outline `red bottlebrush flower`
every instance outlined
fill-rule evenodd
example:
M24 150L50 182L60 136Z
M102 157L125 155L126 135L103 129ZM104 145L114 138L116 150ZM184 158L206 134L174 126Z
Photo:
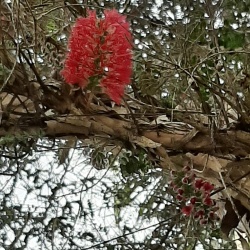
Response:
M210 193L214 188L214 186L208 182L204 182L202 188L205 192L206 193Z
M212 211L210 212L209 213L209 218L212 220L216 220L217 219L217 215Z
M126 21L126 18L120 14L115 10L104 10L105 19L97 19L95 11L89 11L89 16L86 18L78 18L74 27L73 27L69 42L69 52L66 59L64 68L61 73L68 84L77 84L82 87L86 87L88 84L91 78L96 78L105 93L107 93L112 100L119 104L124 93L125 86L129 84L132 71L132 63L131 42L132 38L129 29L129 25Z
M96 13L92 11L93 12L89 12L89 16L86 18L78 18L73 29L70 37L68 46L70 51L67 55L65 63L64 68L61 73L67 83L72 84L77 84L82 87L84 87L87 85L89 77L95 75L95 61L98 56L96 52L96 44L98 44L98 38L96 34L96 25L98 21L96 15Z
M192 205L188 205L184 207L181 209L181 210L184 215L189 216L191 215L189 214L191 214L193 210L193 206Z
M184 177L183 179L182 177L182 183L184 184L188 184L189 182L189 178L188 177Z
M180 188L177 190L177 191L179 195L182 195L184 192L184 190Z
M182 201L183 200L183 196L178 194L176 197L176 198L178 201Z
M203 218L204 214L205 214L204 210L200 210L196 212L194 216L194 218L197 218L195 219L199 218Z
M201 179L196 179L194 183L195 188L197 189L201 189L202 185L203 187L204 181Z
M208 196L207 196L203 199L203 203L208 206L213 206L214 204L213 200Z
M206 225L208 222L208 220L206 219L201 219L200 221L200 225Z
M198 220L199 219L199 215L197 213L194 215L194 219Z
M190 203L194 205L196 202L196 197L192 197L190 200Z

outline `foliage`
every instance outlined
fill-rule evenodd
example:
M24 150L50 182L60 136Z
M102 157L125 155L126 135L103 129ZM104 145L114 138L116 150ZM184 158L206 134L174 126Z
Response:
M191 204L195 201L192 197L197 190L207 213L211 204L211 182L219 195L213 199L220 205L221 219L235 216L232 222L222 224L222 232L227 238L248 211L250 151L249 136L250 114L249 91L249 1L222 0L208 1L179 0L167 1L129 1L125 0L91 1L66 0L48 1L27 0L23 1L0 1L0 78L1 84L0 137L1 156L0 187L0 216L1 220L0 245L5 249L30 249L34 248L59 249L236 249L236 244L233 240L223 241L220 229L201 225L189 214L189 205L180 201L185 196ZM78 89L66 84L60 73L64 66L69 67L67 59L67 43L76 33L72 28L77 20L88 20L88 9L97 14L94 19L104 23L105 19L98 19L113 10L120 18L125 15L133 37L133 74L130 85L125 89L123 84L121 93L125 92L124 99L120 100L121 94L113 99L119 106L110 100L113 84L107 92L92 88L86 90ZM182 171L184 165L190 166L197 175L189 182ZM117 47L120 36L110 37L113 46L109 48L116 51L123 48L125 41ZM181 190L169 186L171 170L179 174L174 180ZM248 237L246 224L237 237L245 244ZM109 67L123 69L124 65L116 58ZM87 74L91 83L96 84L95 76ZM80 43L81 51L85 55L84 43ZM99 37L97 47L104 41ZM83 68L87 62L79 60ZM75 49L70 45L70 53ZM82 84L74 79L73 83Z

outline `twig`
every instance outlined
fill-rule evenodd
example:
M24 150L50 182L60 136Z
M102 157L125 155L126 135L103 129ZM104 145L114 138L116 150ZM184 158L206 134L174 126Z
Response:
M250 174L250 169L248 172L232 181L231 183L227 184L226 184L222 187L218 188L218 189L212 192L211 192L210 196L212 196L219 192L220 192L228 187L229 187L236 183Z

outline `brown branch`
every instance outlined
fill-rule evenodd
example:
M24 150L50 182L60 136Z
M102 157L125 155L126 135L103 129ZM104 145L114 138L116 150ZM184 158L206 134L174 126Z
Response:
M232 182L226 185L226 187L221 187L216 190L212 192L211 192L210 196L216 195L215 194L220 192L225 189L225 188L230 187L234 184L236 183L250 174L250 169L248 172L232 181Z

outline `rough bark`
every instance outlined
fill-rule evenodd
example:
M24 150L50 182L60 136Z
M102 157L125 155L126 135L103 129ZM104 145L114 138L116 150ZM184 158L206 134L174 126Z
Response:
M235 126L225 129L214 131L212 136L210 127L202 124L194 127L194 121L185 117L185 112L180 114L180 110L176 110L178 121L172 122L171 121L156 123L157 117L168 116L171 110L150 106L127 96L123 105L110 107L114 105L107 101L105 95L94 96L90 95L88 100L84 91L70 91L70 89L64 93L49 91L45 94L41 88L38 88L31 94L39 98L37 107L45 105L49 98L49 111L41 113L41 110L36 110L34 102L28 96L15 94L15 90L11 91L10 85L7 92L1 92L1 100L2 113L0 135L4 136L23 133L24 131L32 135L41 132L46 136L51 138L69 136L77 137L82 141L86 140L88 144L94 146L98 140L106 141L106 145L111 145L128 148L142 147L155 156L155 161L159 162L159 166L165 169L181 167L186 164L192 165L198 175L208 179L218 187L223 187L222 181L228 186L226 193L243 202L245 206L249 208L248 199L250 184L245 175L250 171L250 163L248 159L250 152L250 133L239 129ZM64 82L58 82L64 86ZM61 106L59 100L63 100Z

